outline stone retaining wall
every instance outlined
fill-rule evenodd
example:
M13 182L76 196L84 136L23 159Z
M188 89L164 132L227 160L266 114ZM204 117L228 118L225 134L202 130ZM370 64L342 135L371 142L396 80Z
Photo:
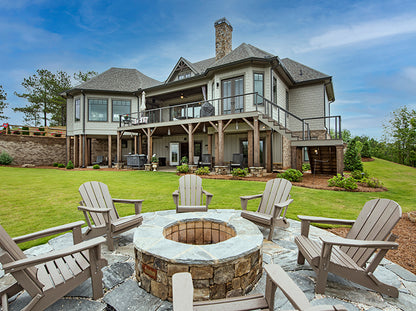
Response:
M12 165L21 165L25 164L42 165L46 165L51 166L54 162L61 163L66 163L66 141L65 137L61 138L57 138L38 136L1 135L0 136L0 153L4 151L13 157Z

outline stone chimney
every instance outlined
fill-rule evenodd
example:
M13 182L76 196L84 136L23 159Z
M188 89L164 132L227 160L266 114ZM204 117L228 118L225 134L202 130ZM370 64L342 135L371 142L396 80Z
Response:
M214 23L215 28L216 46L216 60L220 59L232 51L232 33L233 29L229 21L225 18L221 18Z

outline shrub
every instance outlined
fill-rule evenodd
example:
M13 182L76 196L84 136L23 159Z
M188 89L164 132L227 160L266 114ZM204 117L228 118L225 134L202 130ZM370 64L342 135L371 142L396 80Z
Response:
M363 179L364 178L369 177L368 171L367 173L366 171L364 172L358 170L354 170L356 171L351 172L351 177L352 177L356 180L358 181Z
M361 158L358 152L356 144L357 142L357 138L353 138L348 145L347 149L344 156L344 169L351 172L355 170L363 171L363 165L361 161Z
M158 163L158 158L156 156L152 156L151 161L153 163Z
M65 168L65 164L61 163L59 163L57 167L60 168Z
M248 169L246 168L242 169L240 168L237 168L233 169L231 173L233 175L231 176L238 177L246 177L248 174Z
M67 164L66 169L74 169L74 165L72 161L70 160Z
M100 165L99 164L95 164L94 166L93 164L93 169L100 169Z
M277 174L277 178L283 178L289 180L289 181L298 182L302 180L303 174L299 170L293 169L289 169L285 171L285 172Z
M53 167L58 167L58 163L56 161L54 164L53 162Z
M372 154L371 153L370 145L368 141L365 141L363 144L363 146L361 152L361 157L370 158L371 158Z
M302 166L302 172L308 171L312 169L311 168L310 163L303 163Z
M337 174L337 175L328 180L328 186L333 187L338 187L350 190L357 189L357 184L356 180L352 177L345 177L340 174Z
M29 135L29 127L23 126L22 129L22 135Z
M13 157L10 156L7 152L3 151L4 152L0 153L0 164L3 165L8 165L13 162Z
M382 182L379 179L375 178L366 178L366 177L359 181L369 187L374 188L382 188L383 186Z
M184 164L188 164L188 157L187 156L183 156L181 159L181 163Z
M189 168L188 164L181 164L183 165L177 166L177 172L180 173L187 173L189 172Z
M195 172L196 175L208 175L210 172L209 167L205 166L207 167L202 167L198 168Z

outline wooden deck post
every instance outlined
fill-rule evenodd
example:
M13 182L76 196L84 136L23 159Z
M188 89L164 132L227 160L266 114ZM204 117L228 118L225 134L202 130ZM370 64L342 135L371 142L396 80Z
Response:
M254 150L253 148L254 154L254 165L255 167L259 167L260 165L260 137L259 126L258 117L254 117L253 124L254 128L253 135L253 144Z
M253 132L254 131L250 130L247 132L248 150L248 167L253 167Z
M151 163L151 159L153 154L152 143L152 137L149 132L149 135L147 137L147 143L148 141L147 145L148 161L147 163ZM150 129L149 130L150 132Z
M299 170L303 169L302 168L302 148L300 147L292 146L291 149L291 168Z
M218 157L219 157L217 162L216 165L220 166L224 165L224 135L223 122L224 121L220 120L218 122Z
M188 125L188 158L189 156L188 163L191 164L195 164L193 163L194 151L194 140L193 129L193 125L194 124L190 123Z
M71 159L71 136L67 136L66 139L66 165Z
M273 131L269 130L267 131L266 132L266 169L268 173L272 172L272 132Z
M219 136L217 131L214 135L214 137L215 143L214 141L215 147L215 163L212 164L214 165L218 165L217 162L218 164L219 156L219 151L218 136Z
M207 153L211 155L212 155L212 136L213 136L212 134L208 134L208 140Z
M92 142L91 138L87 138L87 135L86 137L86 155L85 166L87 166L91 165L92 161L91 160L91 152Z
M143 149L142 134L140 133L137 135L139 136L138 141L138 150L139 154L143 154Z
M111 168L112 166L112 139L111 135L108 135L108 163L108 167Z
M78 159L79 157L78 164L79 164L78 167L82 167L83 163L83 136L85 135L79 135L79 141L78 139L79 145L79 150Z
M134 138L134 154L137 154L137 135L135 135Z
M344 147L343 145L340 145L336 146L336 168L337 174L343 174L344 168L344 150L343 152Z
M79 137L78 135L74 135L74 139L73 141L74 145L73 152L73 161L74 167L79 167Z
M121 163L121 132L119 131L117 131L117 164L120 163ZM116 167L119 168L119 166Z

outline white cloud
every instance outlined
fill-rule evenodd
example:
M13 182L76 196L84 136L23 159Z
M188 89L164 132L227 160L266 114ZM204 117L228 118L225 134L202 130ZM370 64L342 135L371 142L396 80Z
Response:
M310 38L308 46L299 49L297 50L303 52L307 51L323 49L360 43L382 38L406 34L416 33L416 17L412 16L399 16L393 18L376 20L368 22L339 26L332 29L320 35Z

